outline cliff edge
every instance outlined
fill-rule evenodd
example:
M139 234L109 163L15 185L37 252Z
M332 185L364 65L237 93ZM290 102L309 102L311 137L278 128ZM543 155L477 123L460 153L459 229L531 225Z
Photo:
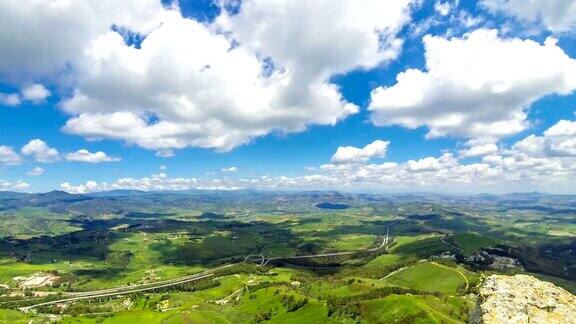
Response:
M480 290L479 301L470 318L470 323L500 324L505 323L576 323L576 297L567 291L551 283L542 281L529 275L516 275L512 276L500 275L492 275L485 280Z

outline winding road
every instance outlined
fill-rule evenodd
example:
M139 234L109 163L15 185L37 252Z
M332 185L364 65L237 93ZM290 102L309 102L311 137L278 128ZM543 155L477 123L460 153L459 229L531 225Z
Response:
M459 251L464 251L463 249L454 245L450 243L445 240L446 238L446 236L443 236L441 239L442 242L447 245Z
M332 257L349 255L358 254L356 253L374 252L379 250L383 248L388 244L390 239L389 234L392 223L387 228L386 236L382 238L382 243L375 247L371 248L353 251L340 252L326 253L318 254L302 255L281 257L265 258L262 254L256 257L260 257L260 266L266 266L270 261L283 260L292 260L305 259L325 257ZM256 255L248 255L245 260L246 261L250 258Z

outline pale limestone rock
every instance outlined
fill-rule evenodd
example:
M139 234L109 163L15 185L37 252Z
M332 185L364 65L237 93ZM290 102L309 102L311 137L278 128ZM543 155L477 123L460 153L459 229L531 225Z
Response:
M470 323L502 324L515 323L576 323L576 297L565 290L551 283L542 281L528 275L507 276L503 275L492 275L486 279L480 290L480 298L476 309L470 319Z

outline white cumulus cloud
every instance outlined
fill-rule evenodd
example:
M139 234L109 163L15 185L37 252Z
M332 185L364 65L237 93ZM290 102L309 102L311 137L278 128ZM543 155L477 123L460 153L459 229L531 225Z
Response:
M527 126L525 110L536 100L550 94L568 95L576 89L576 60L571 58L550 38L541 44L531 40L499 37L496 30L479 29L459 38L448 39L429 35L424 37L426 64L426 71L410 69L397 75L397 83L390 87L379 87L372 92L370 107L373 123L380 126L399 125L412 129L426 125L429 130L427 137L456 136L471 138L496 139L523 131Z
M218 23L226 30L230 30L241 43L258 53L271 58L275 64L294 72L294 78L288 86L289 92L300 91L307 95L306 87L312 79L319 78L324 79L335 73L343 73L355 68L370 68L398 56L402 42L396 35L402 27L410 21L410 6L417 1L405 0L389 1L365 0L361 4L354 0L286 0L282 1L268 0L247 0L242 2L239 13L235 15L223 15L218 18ZM295 84L299 81L305 81L303 85Z
M24 101L31 101L36 103L40 102L50 96L51 92L44 87L43 85L39 84L32 84L22 89L21 93L0 93L0 105L13 106L19 106Z
M39 176L45 173L45 169L37 166L31 170L27 172L28 175L33 176Z
M74 194L83 194L96 191L101 187L96 181L90 180L83 184L77 185L73 185L67 182L61 183L60 188L64 191Z
M457 165L458 163L457 161L451 153L446 153L439 158L429 157L424 158L417 160L410 160L406 162L406 169L410 172L424 172L439 171L443 169Z
M23 181L19 180L15 182L3 180L0 180L0 190L5 191L24 191L30 188L29 184Z
M339 147L336 152L331 159L332 163L339 164L345 164L354 163L365 162L373 158L382 158L386 156L387 150L390 143L389 141L376 140L362 148L352 147L354 146Z
M234 173L238 172L238 168L234 166L232 166L230 167L221 169L221 172L226 173Z
M42 84L33 84L28 86L22 90L22 98L26 100L33 101L41 101L45 99L51 95L51 92L45 88Z
M121 158L107 155L105 152L100 151L93 153L85 149L80 149L78 151L66 154L65 158L69 161L83 162L90 163L115 162L121 161Z
M37 162L48 163L59 161L61 158L59 152L55 149L48 146L45 142L40 139L34 139L22 147L21 151L22 155L33 156Z
M519 141L512 146L511 152L515 154L520 154L532 157L576 157L576 121L561 120L544 132L542 136L537 136L533 134Z
M459 151L460 156L467 157L474 157L490 155L494 154L498 152L498 146L496 143L488 142L481 140L471 139L466 144L467 147L464 149Z
M21 163L22 159L19 154L15 152L13 148L8 146L0 145L0 163L6 164L9 165L16 165Z
M0 93L0 105L12 106L17 106L21 104L21 99L18 93Z

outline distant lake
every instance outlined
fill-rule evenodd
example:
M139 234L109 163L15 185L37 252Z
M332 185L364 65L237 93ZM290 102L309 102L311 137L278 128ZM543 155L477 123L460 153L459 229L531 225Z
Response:
M136 212L132 212L127 214L126 213L125 217L130 218L149 219L153 219L160 218L168 216L174 216L177 214L173 213L154 213Z
M347 209L351 207L350 205L338 203L323 202L323 203L316 204L315 206L322 209L331 209L336 210Z

